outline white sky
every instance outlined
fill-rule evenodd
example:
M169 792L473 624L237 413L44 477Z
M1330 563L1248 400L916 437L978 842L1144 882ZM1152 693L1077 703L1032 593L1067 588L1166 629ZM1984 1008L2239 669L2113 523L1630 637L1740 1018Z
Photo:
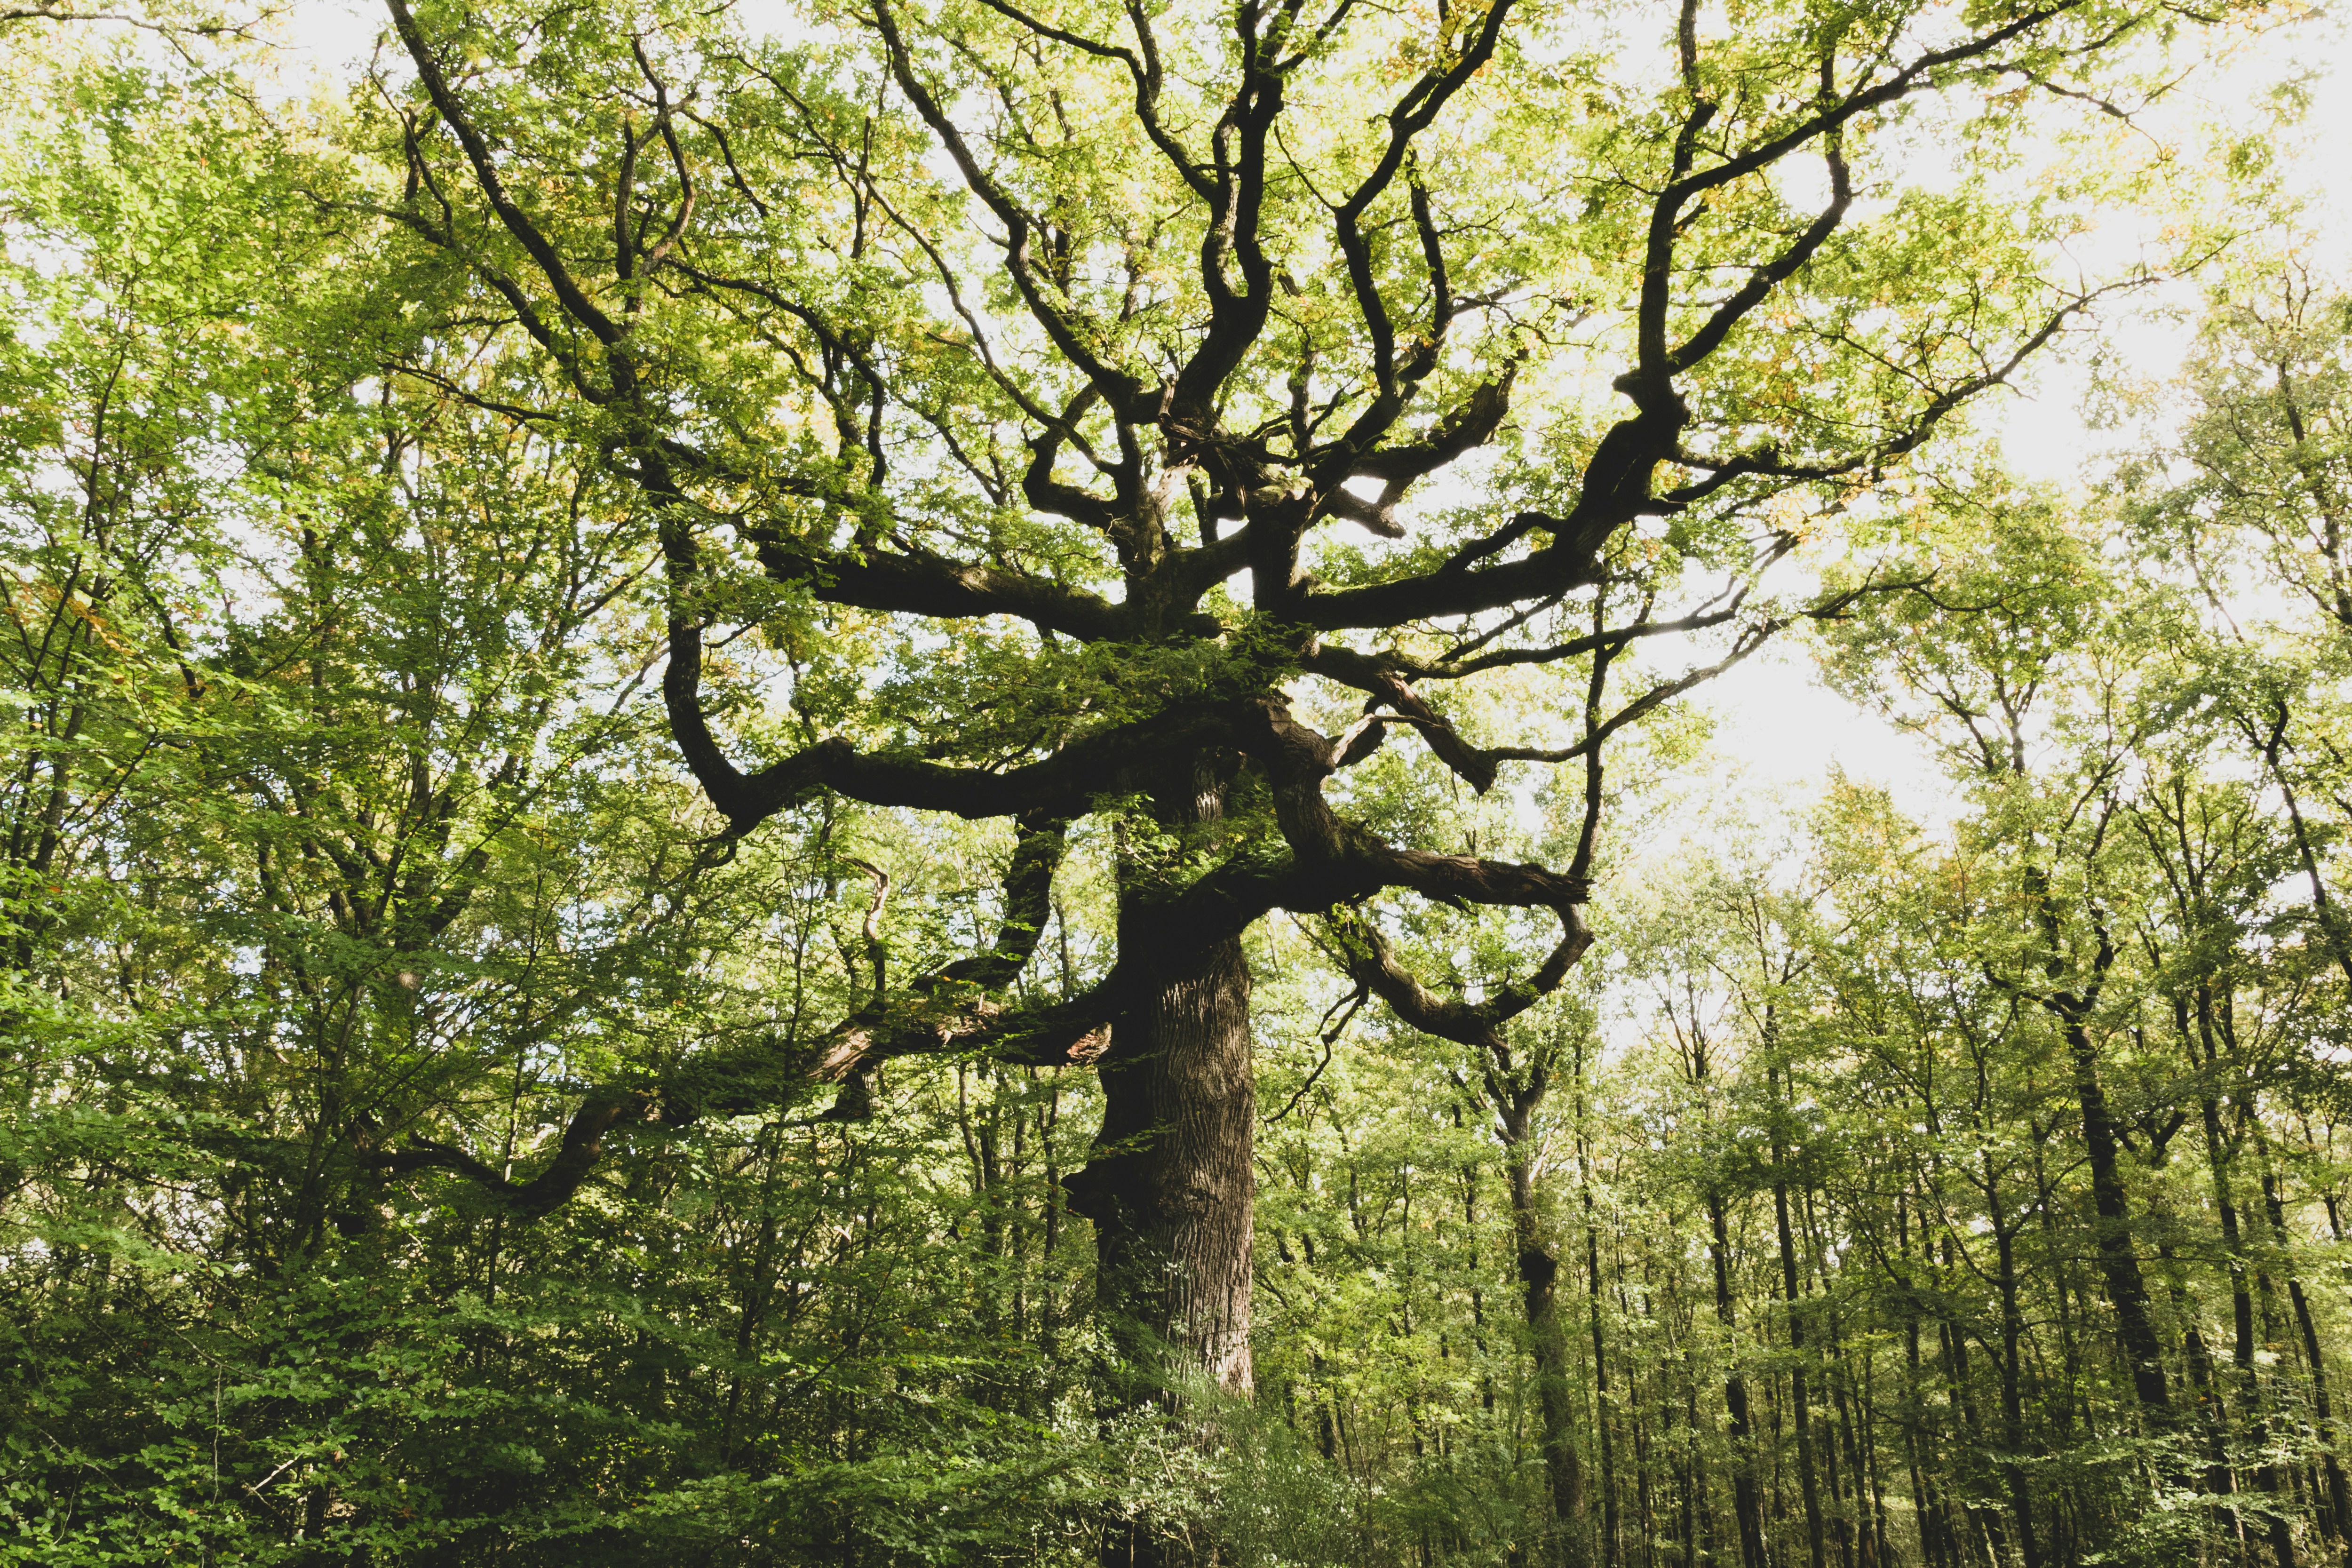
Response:
M1758 780L1799 792L1819 788L1833 767L1887 786L1906 813L1935 827L1947 824L1952 804L1925 746L1823 688L1798 649L1769 650L1717 682L1710 700L1718 715L1718 742L1731 766ZM2273 85L2301 73L2310 86L2311 111L2295 132L2276 142L2286 188L2305 203L2305 226L2333 257L2352 253L2352 31L2341 21L2317 18L2247 41L2233 57L2189 78L2160 110L2142 120L2155 138L2170 145L2196 142L2218 121L2244 123ZM2187 325L2164 310L2194 300L2193 285L2140 299L2105 317L2066 353L2045 361L1985 414L2011 466L2027 479L2078 489L2097 474L2099 440L2079 412L2088 384L2087 356L2097 348L2143 375L2160 376L2177 369L2190 343Z
M1948 796L1925 748L1822 686L1801 649L1784 647L1765 651L1714 685L1710 695L1725 770L1781 790L1809 795L1835 770L1889 787L1906 812L1933 826L1947 820ZM2278 142L2287 187L2308 202L2307 226L2337 241L2352 241L2352 173L2344 155L2352 146L2352 47L2345 24L2319 17L2249 40L2193 75L2142 123L2158 142L2194 147L2220 122L2242 124L2273 85L2301 72L2310 86L2311 111L2298 132ZM2086 384L2085 356L2095 346L2147 374L2160 375L2179 363L2188 339L2179 321L2162 319L2163 298L2147 298L2112 312L2064 354L2045 363L1988 414L2011 464L2026 477L2071 487L2082 484L2095 468L2096 441L2077 411ZM292 52L318 68L340 74L365 58L382 25L382 10L359 0L295 0L282 26ZM2119 243L2130 244L2137 215L2118 215Z

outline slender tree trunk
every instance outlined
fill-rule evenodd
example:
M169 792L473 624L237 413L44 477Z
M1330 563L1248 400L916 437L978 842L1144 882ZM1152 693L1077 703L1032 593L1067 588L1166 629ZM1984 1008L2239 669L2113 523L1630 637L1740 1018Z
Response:
M1580 1141L1580 1171L1587 1241L1589 1329L1592 1350L1601 1479L1601 1520L1598 1552L1599 1568L1618 1568L1619 1512L1612 1436L1612 1416L1609 1369L1603 1331L1603 1297L1598 1228L1592 1188L1589 1146Z
M1657 1534L1653 1472L1654 1445L1647 1411L1642 1397L1642 1379L1638 1370L1629 1371L1626 1384L1628 1426L1633 1449L1636 1520L1634 1568L1655 1568Z
M1841 1535L1841 1563L1858 1568L1883 1568L1869 1455L1862 1445L1865 1428L1857 1427L1854 1398L1846 1386L1849 1380L1843 1373L1844 1357L1834 1330L1832 1336L1832 1356L1840 1370L1831 1382L1832 1404L1846 1458L1846 1471L1854 1524L1851 1542Z
M1913 1299L1903 1317L1909 1417L1905 1423L1906 1458L1915 1518L1922 1557L1927 1568L1945 1568L1955 1560L1944 1527L1945 1515L1936 1480L1937 1466L1931 1407L1926 1396L1927 1383L1920 1347L1921 1310L1916 1280L1906 1279L1906 1291ZM1898 1255L1909 1265L1908 1202L1898 1196L1896 1210ZM1923 1224L1920 1259L1924 1265L1929 1261Z
M2285 773L2280 752L2286 734L2288 715L2283 700L2276 699L2275 723L2262 748L2273 779L2281 792L2299 859L2311 889L2315 921L2336 962L2348 982L2352 982L2352 938L2348 938L2341 914L2334 903L2323 876L2310 829L2301 810L2299 799Z
M1707 1468L1701 1444L1696 1370L1687 1345L1685 1351L1685 1415L1688 1441L1685 1459L1682 1491L1683 1568L1696 1568L1702 1551L1711 1563L1717 1558L1717 1526L1706 1484Z
M1753 1451L1749 1393L1730 1338L1735 1327L1727 1216L1721 1194L1710 1192L1705 1200L1711 1228L1710 1249L1714 1274L1717 1318L1726 1332L1727 1370L1725 1394L1731 1446L1734 1501L1743 1568L1768 1568L1761 1508Z
M1956 1431L1978 1436L1986 1433L1976 1408L1965 1329L1948 1315L1939 1321L1939 1342L1945 1367L1947 1395ZM1984 1542L1988 1562L2000 1564L2007 1552L2007 1533L1999 1510L1978 1502L1974 1495L1957 1500L1963 1512L1963 1522L1975 1528L1962 1532L1971 1540ZM1958 1273L1957 1249L1948 1235L1944 1239L1944 1260L1948 1277ZM1979 1456L1969 1454L1969 1468L1975 1469Z
M1654 1418L1671 1422L1655 1397L1662 1377L1655 1372L1648 1380L1654 1397L1645 1403L1643 1364L1641 1357L1629 1357L1625 1363L1626 1417L1633 1454L1636 1517L1633 1549L1627 1556L1633 1568L1657 1568L1659 1538L1654 1467L1658 1461L1660 1431L1653 1428ZM1633 1302L1626 1258L1625 1235L1621 1229L1616 1236L1615 1296L1621 1322L1649 1322L1656 1312L1656 1299L1650 1288L1648 1265L1645 1258L1639 1309ZM1658 1369L1662 1364L1654 1358L1647 1365Z
M2069 1269L2062 1264L2050 1271L2058 1326L2063 1379L2053 1400L2045 1382L2043 1404L2045 1420L2054 1428L2053 1446L2064 1447L2074 1438L2074 1416L2081 1377L2081 1357L2072 1301L2074 1291ZM2062 1243L2041 1130L2035 1124L2032 1155L2036 1194L2036 1215L2050 1257L2054 1259L2067 1256Z
M1662 1444L1674 1465L1678 1521L1677 1539L1679 1568L1696 1568L1698 1520L1705 1505L1697 1500L1700 1479L1699 1430L1693 1352L1677 1288L1678 1271L1671 1259L1664 1275L1664 1320L1670 1359L1661 1366L1662 1384L1671 1369L1680 1370L1682 1385L1678 1400L1670 1385L1663 1388L1660 1399ZM1684 1437L1678 1444L1674 1436L1675 1414L1679 1404L1685 1418Z
M2101 1081L2097 1047L2081 1016L2065 1016L2063 1019L2097 1215L2096 1246L2109 1301L2116 1313L2117 1335L2140 1405L2152 1423L2162 1426L2171 1415L2167 1376L2145 1280L2132 1242L2128 1201L2121 1177L2117 1140Z
M2024 1568L2042 1568L2028 1472L2025 1467L2026 1437L2021 1382L2023 1325L2015 1257L2017 1222L2011 1219L2001 1198L1998 1165L1989 1146L1980 1155L1987 1211L1992 1215L1997 1259L1996 1284L2000 1304L2001 1347L2000 1371L2006 1454L2002 1465Z
M778 1149L772 1143L765 1148L760 1199L760 1223L748 1272L744 1277L735 1347L735 1364L730 1371L719 1433L719 1451L723 1461L732 1458L743 1384L743 1369L751 1363L751 1353L762 1313L772 1292L774 1274L772 1265L777 1229L773 1193L781 1163ZM782 1132L770 1132L766 1137L781 1141Z
M2209 1095L2200 1105L2215 1202L2231 1290L2232 1316L2232 1361L2250 1445L2257 1455L2266 1450L2269 1435L2256 1362L2256 1334L2244 1240L2228 1175L2228 1157L2218 1105ZM2254 1489L2266 1499L2264 1532L2280 1568L2298 1568L2291 1531L2281 1503L2282 1481L2277 1467L2263 1459L2254 1465Z
M1886 1503L1881 1445L1879 1439L1880 1424L1874 1370L1876 1358L1866 1347L1861 1359L1861 1375L1853 1387L1857 1436L1870 1496L1873 1545L1864 1568L1898 1568L1902 1559L1894 1543L1890 1511Z
M1857 1568L1857 1552L1869 1556L1871 1523L1864 1499L1862 1464L1855 1450L1846 1391L1848 1377L1840 1318L1830 1295L1826 1259L1831 1256L1813 1187L1803 1188L1801 1233L1805 1240L1806 1275L1821 1282L1815 1288L1823 1297L1825 1338L1817 1359L1829 1401L1830 1421L1824 1446L1830 1501L1827 1521L1841 1568Z
M2352 1541L2352 1491L2336 1453L2338 1436L2334 1419L2326 1364L2311 1306L2294 1263L2277 1174L2269 1165L2268 1147L2255 1121L2256 1147L2265 1162L2261 1182L2274 1243L2287 1262L2288 1292L2308 1368L2323 1484L2323 1507L2319 1515L2328 1537L2338 1542Z
M1045 1152L1045 1184L1041 1242L1041 1301L1039 1318L1039 1343L1049 1363L1057 1355L1061 1323L1061 1300L1058 1287L1062 1219L1066 1198L1062 1184L1059 1145L1055 1137L1060 1110L1059 1069L1055 1069L1045 1104L1037 1110L1040 1141Z
M1996 1231L2003 1341L2000 1366L2006 1453L2003 1465L2024 1568L2042 1568L2042 1560L2028 1474L2024 1463L2026 1436L2021 1390L2022 1317L2019 1303L2014 1256L2015 1231L2004 1224Z
M2153 1428L2168 1426L2172 1415L2167 1375L2146 1283L2133 1244L2128 1199L2121 1176L2117 1136L2102 1082L2100 1054L2089 1025L2116 952L2103 921L2094 919L2100 941L2088 984L2072 992L2055 991L2039 996L2043 1010L2059 1022L2067 1047L2097 1217L2094 1234L2106 1294L2116 1319L2116 1336L2145 1418ZM2047 874L2029 866L2024 883L2047 942L2047 972L2055 980L2063 970L2059 916L2051 903Z
M2191 1029L2191 996L2182 993L2173 997L2174 1026L2193 1067L2206 1074L2208 1087L2197 1101L2211 1192L2221 1238L2232 1303L2232 1362L2252 1447L2258 1456L2267 1449L2268 1431L2264 1395L2256 1367L2254 1307L2250 1287L2247 1246L2231 1178L2232 1152L2222 1125L2221 1104L2211 1086L2221 1061L2216 1037L2215 994L2209 982L2200 981L2194 989L2194 1033ZM2276 1466L2259 1458L2254 1468L2255 1489L2269 1500L2264 1510L2264 1533L2281 1568L2297 1568L2292 1532L2281 1505L2284 1480ZM2226 1462L2221 1451L2221 1407L2218 1400L2213 1404L2214 1469L2226 1476ZM2244 1534L2242 1516L2236 1516L2242 1542Z
M1806 1358L1806 1329L1786 1181L1775 1180L1773 1189L1777 1234L1783 1287L1790 1363L1790 1399L1801 1495L1804 1516L1810 1568L1827 1568L1825 1533L1813 1447ZM1785 1170L1789 1152L1776 1137L1773 1151L1775 1166ZM1773 1011L1768 1007L1765 1026L1769 1042L1775 1033ZM1778 1069L1767 1068L1777 1096L1780 1092Z
M1906 1458L1913 1505L1912 1510L1923 1562L1930 1568L1946 1568L1952 1559L1944 1527L1944 1512L1939 1490L1935 1484L1937 1458L1927 1416L1928 1406L1922 1392L1926 1386L1919 1345L1918 1323L1915 1318L1906 1322L1905 1343L1912 1418L1905 1423Z
M2236 1496L2236 1480L2226 1454L2227 1408L2209 1346L2202 1333L2194 1302L2180 1279L2173 1248L2168 1242L2158 1245L2158 1257L2172 1278L2171 1296L2177 1316L2182 1324L2184 1357L2198 1411L2205 1455L2203 1484L2209 1495L2228 1499ZM2242 1521L2233 1503L2216 1510L2218 1518L2239 1558L2244 1556L2245 1538Z
M1819 1383L1824 1391L1823 1412L1827 1418L1821 1428L1820 1454L1825 1494L1824 1522L1830 1543L1834 1547L1839 1568L1854 1568L1854 1545L1851 1525L1845 1458L1841 1448L1834 1393L1835 1374L1825 1362Z
M2221 1128L2220 1106L2210 1092L2201 1098L2200 1106L2216 1203L2231 1282L2233 1311L2233 1359L2247 1416L2249 1443L2257 1456L2267 1456L2269 1447L2268 1400L2257 1366L2253 1300L2249 1288L2250 1259L2231 1178L2233 1153ZM2299 1568L2286 1503L2287 1482L2277 1465L2265 1457L2257 1459L2254 1470L2255 1489L2267 1499L2265 1533L2278 1568ZM2210 984L2200 983L2196 992L2198 1037L2208 1070L2219 1068L2221 1055L2216 1037L2216 998ZM2226 1033L2226 1015L2219 1025Z

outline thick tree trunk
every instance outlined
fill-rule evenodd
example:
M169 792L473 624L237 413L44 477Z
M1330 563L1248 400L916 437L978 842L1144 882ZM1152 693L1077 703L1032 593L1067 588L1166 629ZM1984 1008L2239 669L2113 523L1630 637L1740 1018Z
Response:
M1160 912L1169 891L1147 868L1129 866L1121 889L1121 955L1152 966L1158 984L1113 1024L1110 1044L1097 1066L1106 1110L1090 1161L1066 1182L1071 1209L1094 1222L1097 1249L1097 1305L1118 1351L1126 1384L1117 1394L1129 1409L1151 1405L1181 1419L1216 1395L1247 1396L1255 1390L1251 1345L1255 1104L1249 1018L1252 980L1239 940L1226 940L1172 962L1188 945ZM1172 1533L1118 1520L1107 1526L1100 1560L1118 1568L1155 1568L1214 1560L1213 1548ZM1223 785L1205 772L1160 794L1160 820L1183 838L1213 827L1223 814Z
M1096 1222L1099 1298L1133 1369L1152 1379L1160 1398L1180 1400L1195 1389L1245 1395L1254 1388L1250 1345L1255 1105L1248 1018L1251 977L1238 941L1218 943L1117 1023L1099 1075L1107 1104L1094 1158L1069 1182L1073 1208Z
M1069 1181L1071 1206L1096 1224L1098 1305L1120 1354L1127 1386L1118 1394L1130 1407L1152 1404L1181 1418L1205 1395L1247 1396L1254 1387L1251 1343L1255 1098L1248 1031L1249 973L1237 941L1217 945L1118 1023L1100 1072L1107 1105L1094 1159ZM1108 1523L1100 1558L1107 1568L1168 1568L1215 1560L1198 1542L1122 1519Z
M1577 1444L1578 1414L1571 1394L1568 1340L1557 1304L1558 1259L1542 1242L1535 1188L1532 1153L1526 1138L1535 1096L1529 1096L1523 1108L1506 1107L1505 1120L1511 1135L1507 1160L1514 1222L1517 1271L1524 1289L1523 1303L1535 1369L1543 1453L1554 1521L1554 1539L1550 1560L1562 1565L1583 1561L1584 1483Z

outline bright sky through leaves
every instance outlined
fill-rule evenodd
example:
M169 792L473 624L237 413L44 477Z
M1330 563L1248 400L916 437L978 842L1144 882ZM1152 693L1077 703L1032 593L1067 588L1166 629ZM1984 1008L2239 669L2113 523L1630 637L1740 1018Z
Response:
M1924 748L1821 685L1803 651L1783 645L1767 648L1716 683L1701 700L1719 716L1717 773L1742 774L1802 792L1818 787L1834 769L1890 787L1905 809L1925 821L1940 819L1946 790ZM2263 101L2279 82L2300 71L2309 101L2298 126L2278 141L2283 188L2305 204L2302 220L2317 240L2352 241L2352 163L2340 151L2352 145L2352 51L2344 25L2317 17L2246 40L2236 53L2191 77L2143 121L2150 139L2169 143L2210 133L2215 125L2248 126L2263 117ZM2096 473L2102 437L2085 424L2081 406L2088 390L2087 353L2095 345L2145 375L2159 376L2177 367L2189 331L2177 312L2194 302L2193 289L2176 289L2116 305L2068 352L2026 372L2014 393L2000 394L1981 415L2021 477L2066 486ZM294 0L285 25L290 47L323 72L341 71L364 59L383 25L380 8L349 0Z

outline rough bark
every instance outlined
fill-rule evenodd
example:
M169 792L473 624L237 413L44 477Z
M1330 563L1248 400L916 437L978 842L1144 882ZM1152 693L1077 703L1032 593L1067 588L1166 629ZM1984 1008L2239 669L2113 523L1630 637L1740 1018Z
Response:
M1251 1393L1253 1384L1249 1343L1256 1106L1250 1044L1251 975L1237 935L1195 948L1181 963L1151 962L1152 979L1118 1016L1097 1069L1107 1103L1090 1162L1066 1182L1073 1209L1096 1223L1101 1301L1129 1341L1134 1364L1160 1381L1158 1398L1179 1405L1195 1392ZM1129 851L1121 867L1119 939L1122 959L1145 961L1185 947L1171 926L1187 919L1170 865L1215 837L1223 819L1228 770L1205 754L1164 781L1152 800L1159 825L1177 847L1172 856Z
M1254 1208L1253 1160L1256 1108L1249 1047L1250 974L1238 940L1222 942L1120 1016L1098 1070L1107 1105L1093 1159L1067 1183L1072 1208L1096 1223L1099 1300L1128 1342L1131 1363L1154 1378L1161 1399L1179 1405L1198 1390L1245 1395L1254 1389L1249 1340Z
M1527 1114L1533 1110L1531 1102L1520 1115L1520 1136L1507 1157L1518 1272L1537 1379L1543 1458L1554 1521L1553 1561L1565 1564L1582 1561L1582 1521L1586 1510L1581 1461L1576 1442L1577 1413L1570 1389L1568 1339L1557 1305L1558 1259L1541 1241L1537 1210L1532 1151L1525 1141Z
M1215 1442L1212 1401L1254 1392L1251 1332L1256 1105L1249 1025L1251 974L1236 936L1210 944L1179 965L1154 965L1156 980L1117 1016L1098 1068L1106 1110L1091 1159L1066 1183L1071 1207L1096 1226L1097 1305L1122 1355L1120 1402L1195 1423L1198 1441ZM1120 943L1123 957L1168 945L1171 902L1162 868L1132 854L1122 868ZM1157 794L1156 816L1181 847L1213 834L1223 816L1224 784L1202 760ZM1154 1521L1117 1519L1107 1523L1099 1559L1108 1568L1167 1568L1203 1560L1191 1539Z

